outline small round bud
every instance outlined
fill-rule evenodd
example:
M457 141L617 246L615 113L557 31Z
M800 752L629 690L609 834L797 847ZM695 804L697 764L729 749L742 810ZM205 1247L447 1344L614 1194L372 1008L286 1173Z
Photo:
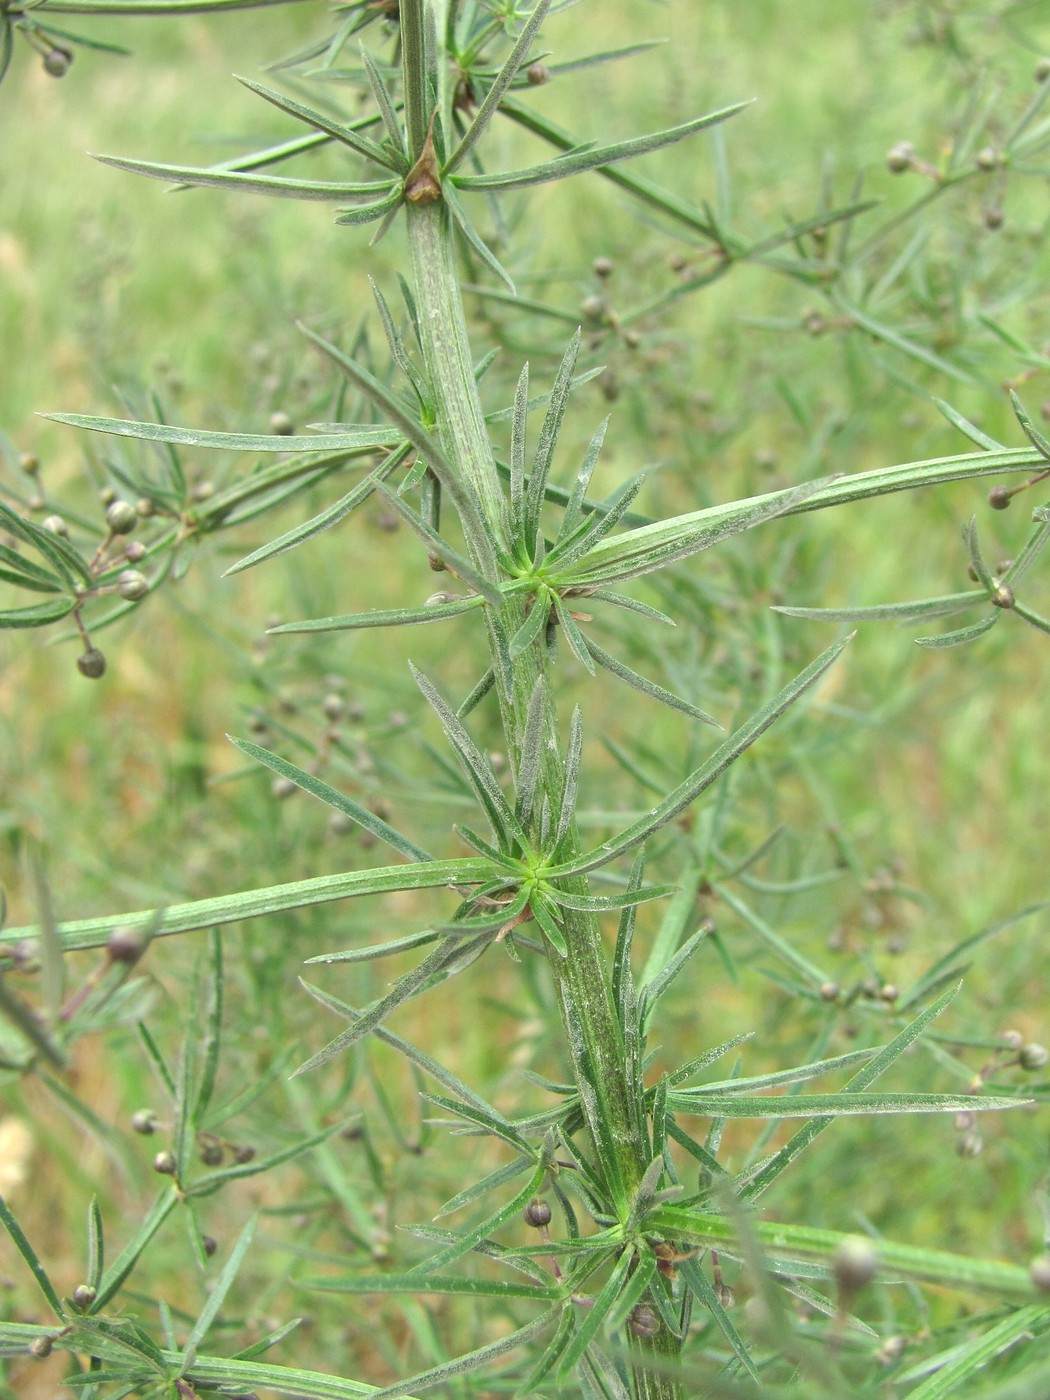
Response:
M549 1203L538 1197L534 1197L526 1206L523 1213L526 1224L533 1228L543 1228L550 1224L552 1217L552 1211Z
M636 348L640 345L642 337L639 331L633 329L629 329L624 334L623 338L626 345L630 348Z
M1014 1051L1019 1051L1022 1047L1024 1043L1023 1036L1020 1031L1013 1029L1004 1029L1000 1034L1000 1038L1005 1048Z
M148 945L149 940L146 934L139 928L119 927L112 932L107 942L107 954L112 962L133 965L142 957Z
M87 1284L80 1284L73 1290L72 1300L76 1307L82 1311L86 1311L95 1300L97 1293L95 1288Z
M64 77L73 61L73 54L69 50L56 46L48 51L43 57L42 64L45 72L50 76L56 78Z
M526 71L526 77L529 84L533 86L538 86L546 84L550 78L550 71L547 66L539 62L535 62Z
M28 1349L30 1354L39 1359L47 1358L51 1353L53 1349L53 1339L49 1336L39 1336L30 1343Z
M344 835L351 831L354 825L352 819L345 813L336 811L332 813L328 820L328 829L334 835Z
M140 519L146 519L152 517L155 513L155 504L149 497L142 497L135 501L135 510Z
M27 501L27 507L32 511L39 512L45 508L46 502L42 494L38 492L31 495Z
M899 995L899 990L896 985L889 983L885 983L881 988L879 992L879 999L888 1004L891 1004L897 1000Z
M606 306L604 299L600 296L588 296L581 304L580 308L581 312L586 319L593 321L601 320L605 314Z
M1010 506L1011 494L1009 488L1001 485L997 485L990 490L988 497L988 504L993 509L1000 510L1004 510Z
M1005 219L1004 212L1001 207L997 205L993 205L986 208L983 215L983 222L986 229L990 231L997 231L1002 227Z
M833 1270L840 1289L853 1294L865 1287L874 1277L878 1268L878 1258L876 1250L870 1240L860 1237L849 1237L841 1241L836 1250L833 1261Z
M68 526L62 517L56 514L51 514L44 518L41 523L43 528L54 534L68 538L69 533Z
M139 1109L132 1115L131 1124L134 1131L142 1135L151 1135L156 1131L157 1123L156 1115L152 1109Z
M138 601L148 593L150 585L144 574L134 569L125 570L118 576L117 589L121 598L127 601Z
M996 151L990 147L984 147L977 153L976 160L976 164L978 168L985 171L989 171L994 169L998 162L998 157Z
M247 1145L243 1145L233 1148L233 1152L234 1160L239 1164L246 1164L252 1161L256 1155L256 1150L253 1146Z
M328 693L322 701L322 709L327 719L334 721L340 719L344 715L346 707L343 697L335 693Z
M1050 58L1042 57L1036 63L1033 73L1034 80L1038 83L1044 83L1050 76Z
M123 500L115 500L106 508L106 523L110 531L114 534L121 535L130 533L138 523L138 517L136 509L130 502Z
M399 710L394 710L389 713L388 718L388 723L391 728L396 729L401 729L406 727L409 723L408 716L403 712Z
M124 557L131 563L139 563L145 556L147 551L145 545L140 541L130 541L125 545L124 552Z
M106 669L106 663L104 655L100 650L94 647L88 647L77 659L77 666L81 674L88 678L97 679L102 677Z
M973 582L978 582L980 577L975 566L972 563L967 566L967 577Z
M274 412L270 418L270 432L276 435L288 436L293 434L294 430L293 421L287 413L279 410Z
M1050 1059L1050 1051L1040 1044L1030 1043L1023 1046L1018 1056L1018 1063L1023 1070L1034 1071L1044 1068Z
M592 270L597 277L604 280L611 276L614 269L614 265L612 259L607 256L600 256L594 259L592 266Z
M29 453L23 453L20 457L19 462L20 468L26 475L35 476L39 473L40 467L39 459L33 454Z
M224 1151L222 1143L213 1134L202 1134L198 1139L198 1150L200 1161L206 1166L213 1167L220 1166L224 1158Z
M905 140L894 145L887 153L885 160L886 166L890 173L897 174L906 172L912 167L915 154L912 144Z
M977 1158L983 1150L984 1142L982 1135L977 1130L969 1130L961 1134L956 1145L956 1154L963 1159Z
M208 1257L212 1257L215 1253L217 1249L217 1241L212 1237L204 1234L201 1239L201 1243L204 1253Z
M168 1150L157 1153L153 1160L153 1168L155 1172L165 1175L174 1175L177 1170L177 1162L173 1153Z
M111 486L104 486L99 493L99 498L102 505L106 508L116 500L118 494L115 488Z
M651 1338L657 1336L661 1326L659 1315L653 1307L647 1304L638 1304L630 1313L628 1319L628 1325L630 1329L637 1337Z
M1033 1260L1030 1266L1030 1278L1035 1287L1043 1291L1050 1291L1050 1255L1045 1254Z
M215 492L215 484L211 481L206 479L196 483L193 487L191 493L192 499L196 502L204 501L210 498Z
M840 988L836 982L829 980L822 983L820 987L820 995L823 1000L829 1002L833 1002L838 999L840 992Z
M904 1337L899 1334L894 1334L886 1339L876 1352L875 1357L882 1365L889 1365L899 1360L904 1351L906 1343Z
M290 778L284 777L279 777L274 779L271 785L271 793L273 797L279 800L284 800L288 798L297 791L297 786Z
M1012 588L1005 584L1001 584L990 594L990 600L993 605L1002 609L1012 609L1015 605L1015 596Z

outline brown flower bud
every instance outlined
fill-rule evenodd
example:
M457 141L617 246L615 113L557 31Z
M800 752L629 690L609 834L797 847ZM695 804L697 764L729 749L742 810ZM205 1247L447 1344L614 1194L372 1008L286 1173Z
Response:
M44 71L50 76L56 78L64 77L73 61L73 55L71 51L56 45L43 55L42 64Z
M148 593L150 585L145 575L138 570L130 569L121 572L118 578L117 589L121 598L127 601L138 601Z
M97 679L102 677L106 669L106 663L104 655L100 650L94 647L88 647L77 659L77 666L81 674L88 678Z
M106 509L106 525L113 534L121 535L130 533L138 523L138 514L134 505L124 500L115 500Z
M849 1237L842 1240L835 1252L833 1263L834 1274L841 1289L845 1292L856 1293L870 1283L878 1270L878 1258L876 1250L870 1240L860 1237Z
M550 1224L552 1216L552 1211L549 1203L538 1197L534 1197L527 1205L523 1213L526 1224L533 1228L543 1228Z
M110 935L106 945L109 958L113 962L134 965L142 956L146 950L149 940L146 934L140 928L117 927Z

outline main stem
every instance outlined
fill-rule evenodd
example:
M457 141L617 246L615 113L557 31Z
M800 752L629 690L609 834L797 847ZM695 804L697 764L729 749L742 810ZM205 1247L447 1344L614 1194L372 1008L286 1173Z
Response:
M471 488L480 505L484 528L480 535L464 522L471 561L490 578L497 574L494 540L506 537L507 507L478 391L456 267L453 232L446 205L439 200L406 204L414 287L424 362L436 403L439 435L444 452ZM649 1142L632 1104L623 1039L611 994L597 917L582 911L565 911L563 930L568 954L563 958L551 948L548 957L582 1108L619 1217L626 1220L634 1194L648 1165ZM519 769L528 705L538 682L544 698L544 737L540 789L555 813L561 809L565 780L560 729L550 677L550 656L542 638L513 660L508 672L497 660L507 653L506 640L525 619L526 601L511 596L500 611L484 609L507 750L515 775ZM425 70L443 57L426 53L425 0L401 0L400 14L408 126L413 158L419 156L431 114L425 110L425 95L439 86ZM641 1363L635 1370L636 1393L645 1400L675 1400L680 1394L678 1383L644 1367L645 1354L670 1358L678 1352L679 1340L663 1328L655 1337L633 1339ZM575 822L568 836L574 852L580 848ZM587 893L585 876L572 882L575 892ZM440 49L443 39L431 30L430 42ZM543 802L534 804L537 824Z

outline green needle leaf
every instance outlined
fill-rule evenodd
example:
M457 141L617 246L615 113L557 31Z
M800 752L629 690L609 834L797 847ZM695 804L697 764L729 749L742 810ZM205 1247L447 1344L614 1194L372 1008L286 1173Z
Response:
M482 606L485 600L479 595L413 608L383 610L281 624L267 630L270 635L362 629L390 626L418 625L432 623L463 615Z
M550 871L551 876L579 874L599 868L627 852L672 820L718 779L762 733L809 689L814 685L839 656L851 639L852 634L824 651L757 713L737 729L711 757L652 811L618 835L598 847Z
M25 629L48 625L69 615L76 606L75 600L70 597L50 602L17 609L12 609L0 612L0 629Z
M217 187L251 193L311 201L336 201L360 196L387 194L391 191L390 180L349 182L320 182L234 171L163 164L96 154L95 159L114 168L180 185Z
M60 1299L43 1265L4 1199L0 1196L0 1223L6 1231L12 1242L29 1267L40 1289L57 1318L64 1318L64 1309Z
M975 640L989 631L997 624L1001 616L1001 612L997 610L972 625L936 636L916 638L916 644L928 649L945 648L968 643Z
M223 576L227 577L245 570L297 547L338 523L364 502L391 473L404 462L411 450L407 445L398 451L392 452L378 467L338 501L310 519L249 554L227 569Z
M186 1367L191 1366L199 1344L207 1334L219 1313L253 1240L258 1218L257 1212L245 1226L218 1276L214 1280L206 1303L195 1323L186 1344L184 1355Z
M142 440L235 451L295 453L316 451L320 453L349 449L396 447L403 436L395 427L349 427L337 433L287 436L276 434L260 435L219 432L87 415L55 413L39 415L52 421L79 428Z
M922 618L949 615L978 603L987 602L987 593L983 588L929 599L891 604L838 608L801 608L786 606L775 606L772 610L787 616L823 621L847 621L890 620L903 622Z
M104 946L115 927L149 928L154 937L168 936L340 899L405 890L477 884L492 878L492 863L476 858L459 858L329 875L166 907L159 912L153 909L60 924L58 931L65 949L80 949ZM36 938L39 932L33 927L6 930L7 938Z
M528 56L534 39L549 9L551 0L539 0L476 113L470 126L444 166L443 175L450 175L479 141L498 110L501 102L519 70Z
M310 774L277 755L249 741L226 736L237 749L337 810L414 862L427 862L433 859L428 852L401 834L374 813L314 775Z
M680 125L647 135L605 145L577 148L553 160L522 170L490 175L452 176L454 183L461 189L493 192L519 189L563 178L648 153L675 143L729 118L748 106L749 102L740 102Z
M455 750L473 790L483 806L503 849L508 849L514 840L527 845L525 833L512 809L487 756L481 752L456 714L425 675L409 662L411 673L425 698L440 718L447 737Z
M408 440L414 444L449 495L462 519L476 539L486 531L481 508L470 486L448 460L435 439L423 427L417 418L407 412L397 398L366 369L300 322L300 330L326 356L335 363L345 376L382 410Z
M398 979L388 994L359 1014L351 1025L295 1071L296 1077L327 1063L368 1034L402 1003L457 974L483 953L495 936L494 932L485 932L472 938L447 937L412 970ZM308 984L302 983L306 990L313 993Z
M303 122L329 135L375 163L396 173L404 173L400 163L392 159L388 151L350 127L254 81L238 76L237 80L254 93L281 110Z

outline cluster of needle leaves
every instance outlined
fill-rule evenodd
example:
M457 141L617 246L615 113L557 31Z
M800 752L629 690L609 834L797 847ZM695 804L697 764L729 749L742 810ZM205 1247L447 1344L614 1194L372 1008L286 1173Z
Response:
M256 1160L215 1131L251 1098L250 1089L213 1113L223 1027L222 937L212 932L204 1024L189 1027L173 1071L147 1029L142 1039L172 1107L171 1148L156 1155L154 1170L171 1179L127 1248L106 1268L99 1207L89 1210L86 1282L64 1298L8 1207L0 1217L54 1317L46 1324L0 1323L4 1355L66 1353L83 1400L130 1395L197 1397L260 1390L311 1398L412 1394L435 1386L489 1388L492 1364L512 1395L682 1396L692 1365L708 1366L714 1395L777 1395L801 1381L822 1397L882 1383L858 1348L874 1331L852 1308L871 1276L991 1293L1000 1311L972 1337L931 1345L919 1371L897 1374L910 1396L948 1395L1003 1349L1050 1331L1045 1272L881 1240L877 1247L808 1225L759 1222L752 1207L830 1124L848 1115L976 1113L1024 1102L1011 1081L952 1094L872 1089L951 1004L969 940L894 998L893 1033L886 1041L761 1074L707 1072L746 1039L745 1032L657 1073L659 1002L713 942L712 926L693 918L699 893L714 894L752 928L802 997L834 1001L840 993L823 971L769 926L734 889L765 847L713 876L711 851L687 854L680 880L645 883L647 850L674 857L680 821L707 792L724 801L735 762L815 689L850 641L842 637L792 675L633 820L602 813L603 839L589 845L580 834L585 724L577 704L559 746L556 719L565 672L602 673L706 726L718 723L709 712L602 648L587 628L598 602L668 627L676 619L620 589L769 521L950 481L1027 472L1026 489L1050 471L1050 445L1014 400L1029 447L1008 448L945 406L976 452L824 478L655 520L636 511L642 474L603 497L590 494L609 420L598 427L569 486L559 485L560 439L578 372L582 334L572 336L548 393L531 399L529 365L483 427L510 418L509 461L466 462L457 414L480 401L491 355L462 378L433 351L432 322L457 335L458 285L403 280L404 325L374 288L389 364L302 329L339 378L330 420L299 433L239 434L170 425L156 400L151 421L53 413L57 422L147 444L152 459L114 458L106 528L92 553L74 541L92 522L0 507L0 579L48 600L0 612L0 626L26 628L72 618L83 641L80 670L97 679L105 663L90 637L186 566L191 546L331 482L341 491L322 510L241 557L233 574L307 544L376 495L410 525L431 565L457 582L419 605L284 622L277 634L474 621L488 650L476 682L459 702L415 666L413 679L442 730L475 815L449 830L470 855L437 856L353 796L252 740L232 740L242 754L394 850L397 862L112 916L6 930L2 977L25 971L24 947L40 948L41 1006L0 980L0 1009L21 1051L4 1059L9 1069L62 1068L76 1021L61 990L65 954L101 947L110 964L136 963L151 941L353 897L433 890L436 912L411 934L312 957L323 966L423 954L363 1008L303 985L345 1028L295 1071L314 1074L372 1037L441 1089L421 1093L446 1129L495 1142L504 1159L444 1204L439 1219L498 1196L466 1227L411 1226L420 1258L310 1279L315 1289L352 1294L460 1295L500 1308L490 1339L377 1391L365 1380L258 1361L294 1324L282 1325L231 1356L204 1354L252 1244L253 1218L217 1270L203 1310L183 1319L161 1304L159 1341L146 1323L108 1310L169 1214L183 1212L197 1268L210 1268L198 1202L250 1175L326 1151L343 1120L306 1133ZM284 65L349 84L365 105L353 118L251 81L244 85L309 133L209 168L105 157L113 167L172 183L339 204L339 224L375 224L378 239L404 220L410 239L436 236L516 294L514 279L472 215L469 196L481 197L503 239L501 196L591 171L616 181L628 196L707 240L710 265L688 291L749 260L821 285L854 327L936 370L941 360L845 299L855 264L829 276L804 241L851 224L869 207L855 199L744 245L705 211L618 167L715 127L742 109L737 103L646 136L594 143L568 137L521 100L560 70L537 45L542 23L566 4L371 2L341 6L335 34ZM550 1106L521 1117L500 1111L448 1067L386 1026L392 1012L444 985L496 949L526 978L556 986L571 1080L536 1080ZM780 608L807 618L921 621L987 605L973 625L921 641L939 647L978 639L1010 611L1044 633L1050 623L1015 595L1050 531L1047 508L1036 507L1029 539L1006 568L989 569L972 522L965 537L975 588L945 597L862 608ZM180 448L278 454L275 462L201 494L184 468ZM529 130L559 153L520 169L489 171L482 156L497 117ZM726 1126L738 1119L799 1126L736 1170L721 1148ZM265 172L322 145L340 147L362 178L325 181ZM70 7L47 1L3 7L4 67L16 32L35 46L57 40L42 18ZM512 762L509 783L466 721L494 695ZM722 1264L736 1268L762 1315L754 1344L735 1324ZM638 911L654 900L668 909L641 974L631 958ZM1004 150L1031 150L1045 141L1041 95ZM1039 1068L1040 1046L1002 1047L994 1067ZM375 1244L360 1198L340 1188L354 1231ZM387 56L364 48L343 68L349 42L374 25ZM87 13L178 12L177 2L137 6L97 3ZM601 965L600 917L619 916L611 966ZM538 1235L524 1245L499 1238L522 1221ZM89 619L95 598L115 590L121 605ZM529 453L529 413L544 408L537 444ZM1045 1369L1037 1345L1026 1362L1031 1385ZM838 1089L810 1093L812 1080L845 1075ZM944 189L963 177L951 164L936 177ZM444 915L435 903L449 891L459 901ZM995 487L993 506L1023 489ZM815 1320L803 1335L794 1308Z

